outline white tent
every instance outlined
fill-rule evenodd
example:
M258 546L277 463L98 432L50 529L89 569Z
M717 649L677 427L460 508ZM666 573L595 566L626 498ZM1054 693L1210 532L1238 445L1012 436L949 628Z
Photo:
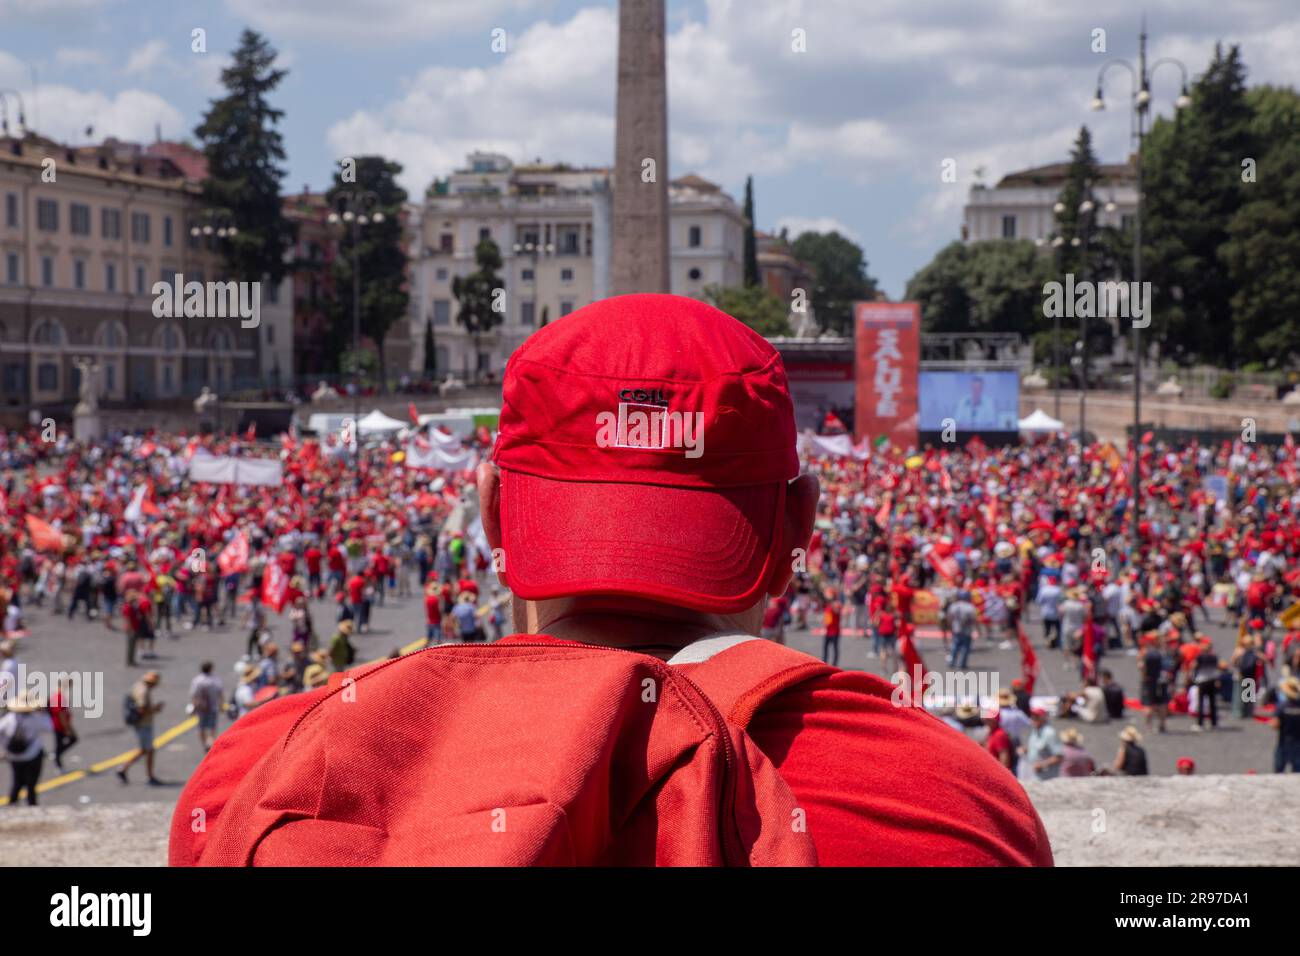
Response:
M1041 409L1035 409L1028 417L1019 420L1018 425L1019 431L1034 434L1044 434L1061 432L1065 430L1064 423L1053 418Z
M358 433L363 436L396 432L407 427L407 423L393 418L376 409L366 415L357 423Z

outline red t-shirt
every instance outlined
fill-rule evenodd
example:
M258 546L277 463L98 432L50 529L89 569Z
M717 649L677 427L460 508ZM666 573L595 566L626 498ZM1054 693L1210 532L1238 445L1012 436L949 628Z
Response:
M1020 783L976 743L921 709L897 706L891 701L894 687L882 678L858 671L840 671L790 687L757 710L747 731L790 787L803 810L822 866L933 866L1052 865L1052 856L1047 834ZM204 806L210 824L253 764L290 731L299 715L331 691L323 688L276 699L250 712L219 738L181 794L178 807ZM188 811L178 811L171 829L169 863L193 866L201 854L210 828L195 834ZM546 641L545 635L521 636L504 640Z
M365 580L359 573L347 581L347 588L350 602L355 604L362 602L364 596Z
M321 567L323 555L319 549L312 547L305 550L304 557L309 573L313 575L319 574Z
M786 598L782 595L769 600L764 612L762 624L763 629L775 629L781 626L788 604Z
M840 634L841 610L839 604L831 604L826 607L823 618L826 636L833 637L838 637Z
M1014 753L1014 747L1009 734L1000 726L993 730L985 744L986 748L993 757L1001 763L1001 757L1003 753Z
M424 600L427 624L432 625L438 625L441 621L441 612L439 596L436 592L432 593L426 593Z

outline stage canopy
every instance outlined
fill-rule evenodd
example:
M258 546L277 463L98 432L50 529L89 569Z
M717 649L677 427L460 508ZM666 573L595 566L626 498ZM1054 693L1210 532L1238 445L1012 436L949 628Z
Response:
M1019 431L1028 433L1039 434L1057 433L1065 430L1064 423L1053 418L1041 409L1035 409L1028 417L1019 420L1018 425Z
M407 423L390 417L381 411L377 409L364 416L357 424L358 432L362 435L380 434L396 432L407 427Z

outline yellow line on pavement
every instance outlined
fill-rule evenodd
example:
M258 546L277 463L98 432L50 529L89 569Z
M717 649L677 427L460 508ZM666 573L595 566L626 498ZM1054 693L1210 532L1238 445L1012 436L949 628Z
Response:
M37 792L41 794L84 779L90 775L97 775L125 762L140 752L138 747L115 756L98 762L87 769L74 771L51 779L37 785ZM199 719L193 715L155 737L155 747L160 748L196 727ZM402 655L424 648L429 643L425 637L407 644L400 648ZM8 804L9 800L7 796L0 796L0 806ZM377 663L387 658L379 658L367 663Z

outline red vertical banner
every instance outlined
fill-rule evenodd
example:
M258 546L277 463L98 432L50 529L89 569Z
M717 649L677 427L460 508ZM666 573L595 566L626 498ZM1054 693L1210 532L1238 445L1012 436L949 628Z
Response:
M856 438L878 443L883 436L894 448L907 449L918 444L918 371L919 365L920 311L918 303L857 302L854 306L854 327L856 347L856 402L855 425Z

